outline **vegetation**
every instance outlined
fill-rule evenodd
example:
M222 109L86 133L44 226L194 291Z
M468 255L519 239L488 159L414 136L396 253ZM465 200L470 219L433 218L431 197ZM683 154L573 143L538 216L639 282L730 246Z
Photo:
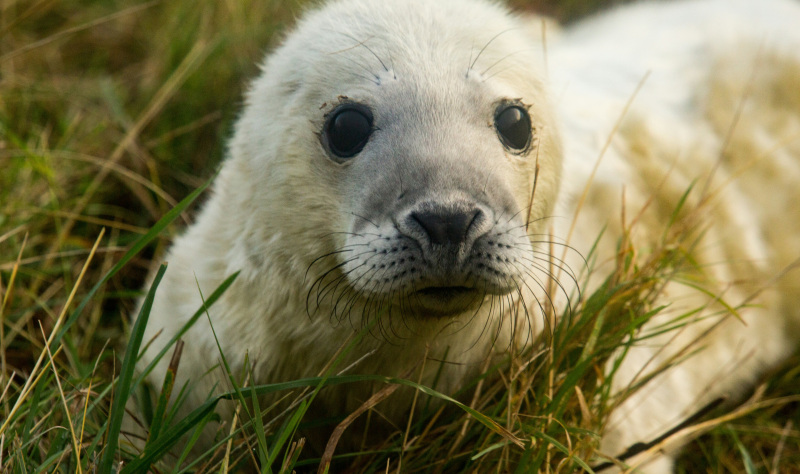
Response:
M175 419L165 396L155 397L150 435L142 451L125 440L120 423L126 400L137 390L138 375L132 372L132 355L146 342L130 319L153 260L191 218L198 197L223 156L225 140L240 106L242 88L257 72L257 63L304 8L301 1L285 2L86 0L6 0L0 3L0 472L172 472L161 463L180 434L191 436L213 416L214 398L184 419ZM238 389L227 396L241 404L240 415L216 448L187 468L198 472L252 470L275 472L315 468L320 459L300 459L302 441L293 436L317 390L325 384L375 380L390 389L400 384L418 388L421 413L387 440L375 440L358 456L337 452L330 471L453 472L569 472L589 469L603 461L596 454L596 435L613 400L601 369L617 346L628 344L651 312L660 282L675 276L675 270L687 264L667 245L641 260L623 239L618 269L594 295L572 295L573 307L527 352L511 357L467 389L474 391L465 406L414 382L371 377L332 376L250 389L247 374L230 374ZM679 467L686 472L800 472L800 411L793 396L800 392L798 361L767 378L734 418L724 416L730 409L706 412L707 432L687 449ZM254 394L277 390L290 390L298 402L272 425L252 412L262 411ZM543 9L565 20L601 7L599 0L515 2L515 7ZM692 241L689 233L673 237L682 244ZM168 379L156 392L168 393L172 387ZM447 401L442 406L428 403L431 397ZM206 297L209 305L226 287Z

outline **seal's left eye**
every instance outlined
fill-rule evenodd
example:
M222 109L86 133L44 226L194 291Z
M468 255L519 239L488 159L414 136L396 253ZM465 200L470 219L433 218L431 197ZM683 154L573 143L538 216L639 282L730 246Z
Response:
M343 106L328 117L324 127L324 137L323 142L336 157L343 158L349 158L360 152L366 144L372 132L373 118L369 109L357 104L348 104Z
M498 135L505 146L514 151L522 151L526 149L531 141L532 135L531 121L527 111L522 107L518 105L513 105L498 109L495 117L495 125Z

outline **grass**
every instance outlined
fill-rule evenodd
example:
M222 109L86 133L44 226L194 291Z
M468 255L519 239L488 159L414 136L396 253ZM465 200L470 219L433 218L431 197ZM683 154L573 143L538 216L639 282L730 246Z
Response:
M159 2L64 0L0 1L0 304L0 472L141 472L146 469L170 473L159 464L182 435L191 436L213 416L214 398L181 420L163 397L155 397L150 435L141 454L119 435L122 411L138 380L130 361L141 343L129 319L152 261L191 217L197 197L223 155L223 145L240 105L242 88L256 73L261 56L302 10L301 2L222 2L210 0ZM601 462L595 455L597 432L613 402L600 367L648 317L660 284L686 263L665 247L645 260L634 259L635 251L622 240L618 269L595 294L585 296L530 351L510 358L465 389L472 391L465 406L410 380L336 376L251 388L246 374L230 374L236 389L226 397L240 402L236 426L227 426L229 436L191 468L203 472L253 468L266 473L315 467L319 460L300 460L303 444L294 435L316 393L323 384L371 381L385 385L384 396L400 383L420 389L419 411L401 431L354 457L338 452L330 471L475 472L573 472ZM767 377L735 419L717 420L730 410L718 409L708 414L709 430L686 450L678 468L684 472L800 472L800 412L795 397L800 391L800 368L791 363ZM565 20L601 7L600 2L583 0L566 2L515 0L515 7L543 9ZM259 405L255 393L289 389L297 401L284 413ZM225 290L224 286L206 298L209 305ZM155 391L172 389L169 380Z

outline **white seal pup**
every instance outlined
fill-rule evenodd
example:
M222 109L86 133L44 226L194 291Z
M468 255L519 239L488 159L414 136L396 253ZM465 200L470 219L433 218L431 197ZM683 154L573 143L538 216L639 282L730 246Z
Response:
M516 338L532 340L540 309L533 294L546 278L547 262L534 249L536 239L547 239L545 229L556 199L562 159L556 123L545 93L541 44L536 36L499 6L479 1L355 1L335 2L305 17L263 66L264 74L253 83L211 196L196 221L168 252L169 267L157 293L144 340L172 337L201 305L203 298L234 272L242 273L209 313L232 372L241 374L246 354L253 363L255 383L278 382L318 375L351 336L377 318L364 342L341 364L344 368L369 353L352 371L401 377L425 358L452 361L437 379L436 389L451 394L479 372L492 347L505 352ZM204 375L218 360L216 343L205 317L189 330L175 386L193 381L184 407L197 406L215 386L223 392L228 386L220 369ZM372 394L369 386L360 391L350 387L342 391L328 390L313 405L321 413L350 414ZM405 423L412 397L394 396L381 413L399 426ZM432 385L440 364L429 363L421 382ZM149 379L159 385L169 361L163 359ZM140 362L146 367L160 348L156 341Z
M690 250L704 281L721 292L733 307L748 305L733 318L705 293L673 281L662 290L658 303L673 304L661 319L698 307L697 322L632 347L613 380L620 391L660 364L675 365L615 409L602 437L601 451L614 456L633 444L653 439L712 399L741 391L762 369L778 362L792 346L785 333L800 317L790 298L800 292L797 273L780 273L800 256L797 182L800 178L800 146L792 138L800 129L800 99L791 95L787 106L770 99L778 89L799 79L800 5L792 0L746 1L700 0L629 6L560 32L543 44L542 36L498 5L477 0L404 1L341 0L308 14L264 64L263 73L253 84L211 196L194 224L175 242L166 259L170 264L156 296L145 338L174 335L216 287L236 271L240 277L208 312L222 349L236 374L249 356L257 383L288 381L318 374L352 335L367 326L371 332L343 364L358 372L401 377L426 357L459 362L443 365L435 388L451 394L477 374L487 356L529 343L543 327L542 307L565 300L547 292L550 268L548 242L567 243L586 256L603 229L588 290L599 284L629 223L619 221L624 187L625 208L640 221L630 238L644 251L659 241L677 203L693 182L705 183L687 201L711 209L703 220L706 232ZM188 409L227 386L217 365L216 341L203 318L183 337L187 341L176 384L193 383L184 406ZM314 404L320 412L350 414L373 393L349 386L341 391L329 387ZM383 415L401 425L411 407L411 391L380 407ZM644 467L651 472L670 472L672 459L664 455ZM583 265L580 255L555 249L573 269ZM163 359L149 378L158 386L168 364ZM432 383L440 366L429 364L421 384ZM754 77L759 58L774 74ZM149 363L159 347L158 337L139 366ZM678 365L673 362L688 346L696 353ZM567 277L559 294L573 294Z

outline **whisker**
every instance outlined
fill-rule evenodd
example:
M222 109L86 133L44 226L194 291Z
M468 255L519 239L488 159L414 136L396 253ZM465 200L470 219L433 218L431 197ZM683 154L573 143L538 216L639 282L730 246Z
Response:
M488 47L490 45L498 38L504 34L519 28L509 28L498 33L486 42L472 61L467 70L465 74L465 77L469 75L469 73L474 67L478 60Z
M370 39L370 37L363 41L358 39L354 36L347 33L340 33L343 35L357 42L356 46L360 46L364 48L372 54L379 62L385 71L389 72L390 70L386 65L382 59L370 48L366 45L366 41Z
M351 249L343 249L331 252L330 252L314 259L308 266L304 275L303 283L305 283L309 272L311 268L315 264L319 261L327 257L338 254L348 252L353 250Z
M377 229L381 228L371 220L361 215L357 214L353 212L350 212L350 214L362 220L371 224Z
M538 48L527 48L525 49L517 50L507 54L483 70L480 74L483 76L490 70L507 59L514 55L535 50Z

